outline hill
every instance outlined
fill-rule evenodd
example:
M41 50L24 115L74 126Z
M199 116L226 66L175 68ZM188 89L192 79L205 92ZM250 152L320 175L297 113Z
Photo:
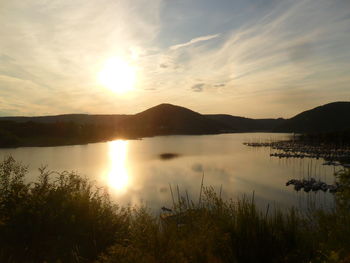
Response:
M204 115L209 118L225 124L228 129L237 132L241 132L262 131L271 131L273 130L284 122L285 120L281 118L277 119L254 119L229 115L223 114L214 114L210 115Z
M96 115L78 114L32 117L0 117L0 147L35 146L47 146L81 144L111 140L118 138L137 138L161 135L187 135L214 134L236 132L254 132L258 131L269 132L321 133L350 131L350 102L334 102L301 113L289 119L253 119L222 114L203 115L186 108L169 104L161 104L134 115ZM330 137L323 134L321 138ZM338 135L331 135L337 139Z
M310 110L305 111L285 121L280 125L273 130L276 132L284 132L307 133L321 133L327 132L342 131L350 129L350 102L334 102L317 107Z
M62 122L67 123L71 122L79 124L99 124L99 125L115 123L116 125L120 121L128 117L130 115L119 114L101 115L79 114L64 114L62 115L44 116L24 117L26 116L6 117L0 117L0 121L12 121L22 123L28 122L43 123L53 123Z
M170 104L161 104L145 111L128 117L121 121L118 126L118 133L124 136L141 137L148 136L180 134L210 134L219 133L227 131L230 127L226 124L210 118L193 111L186 108Z

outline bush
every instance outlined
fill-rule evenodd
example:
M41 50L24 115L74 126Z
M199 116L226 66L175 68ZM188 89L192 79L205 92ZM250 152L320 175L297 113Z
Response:
M122 209L111 203L108 196L99 189L95 188L88 180L84 179L73 173L51 173L44 169L40 169L39 181L35 183L25 183L24 178L27 171L26 167L16 162L12 157L8 157L0 165L0 262L90 262L109 246L115 243L121 242L125 239L128 229L128 209Z
M339 172L336 176L339 182L342 186L341 191L337 192L335 197L336 205L334 209L330 211L316 211L314 215L314 222L318 231L314 233L314 238L319 241L319 246L317 256L317 262L350 262L350 169Z

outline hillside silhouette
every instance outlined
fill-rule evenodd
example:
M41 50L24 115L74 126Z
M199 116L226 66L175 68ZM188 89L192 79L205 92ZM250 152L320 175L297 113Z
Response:
M223 114L212 114L204 115L186 108L170 104L161 104L134 115L103 115L71 114L51 116L27 117L0 117L0 147L39 146L47 146L81 144L111 140L119 138L129 139L163 135L193 135L244 132L276 132L313 133L348 132L350 128L350 102L333 102L301 113L289 119L254 119Z
M284 121L284 122L274 129L274 131L279 132L311 133L320 133L329 132L342 131L350 129L350 102L334 102L317 107L303 112L291 118Z
M174 134L210 134L221 133L230 127L226 124L207 117L199 113L193 111L186 108L170 104L161 104L129 117L120 122L118 131L123 135L140 136L171 135Z
M115 124L122 120L126 118L131 115L119 114L107 114L103 115L101 114L97 115L81 114L62 114L64 115L43 116L27 117L23 116L13 117L0 117L0 121L13 121L23 123L27 122L44 123L55 123L59 122L63 123L67 123L71 122L81 124L101 124L99 125L115 123Z
M285 121L283 118L273 119L254 119L223 114L212 114L210 115L204 115L207 117L211 119L221 123L225 125L229 131L240 132L263 131L271 131L273 130L280 125Z

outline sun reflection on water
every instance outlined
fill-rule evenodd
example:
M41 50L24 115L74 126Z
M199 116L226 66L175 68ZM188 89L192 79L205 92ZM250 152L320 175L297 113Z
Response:
M121 193L126 191L130 183L130 179L128 174L127 163L127 159L128 141L122 140L118 140L109 142L109 151L110 167L108 173L108 184L114 189Z

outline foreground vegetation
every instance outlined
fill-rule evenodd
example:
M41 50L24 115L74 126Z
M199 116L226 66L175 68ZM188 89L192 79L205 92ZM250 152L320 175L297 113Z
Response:
M96 187L87 180L73 173L51 173L44 168L40 169L38 181L34 183L26 183L25 178L27 171L26 167L16 161L11 157L7 157L0 165L0 262L162 262L350 262L350 172L343 172L337 176L345 188L336 195L336 207L331 211L313 211L306 215L301 214L295 208L283 213L276 210L259 211L255 206L254 200L246 198L224 201L210 188L203 188L200 202L193 203L186 198L179 198L171 215L162 219L153 215L144 207L119 207L110 200L107 193Z

